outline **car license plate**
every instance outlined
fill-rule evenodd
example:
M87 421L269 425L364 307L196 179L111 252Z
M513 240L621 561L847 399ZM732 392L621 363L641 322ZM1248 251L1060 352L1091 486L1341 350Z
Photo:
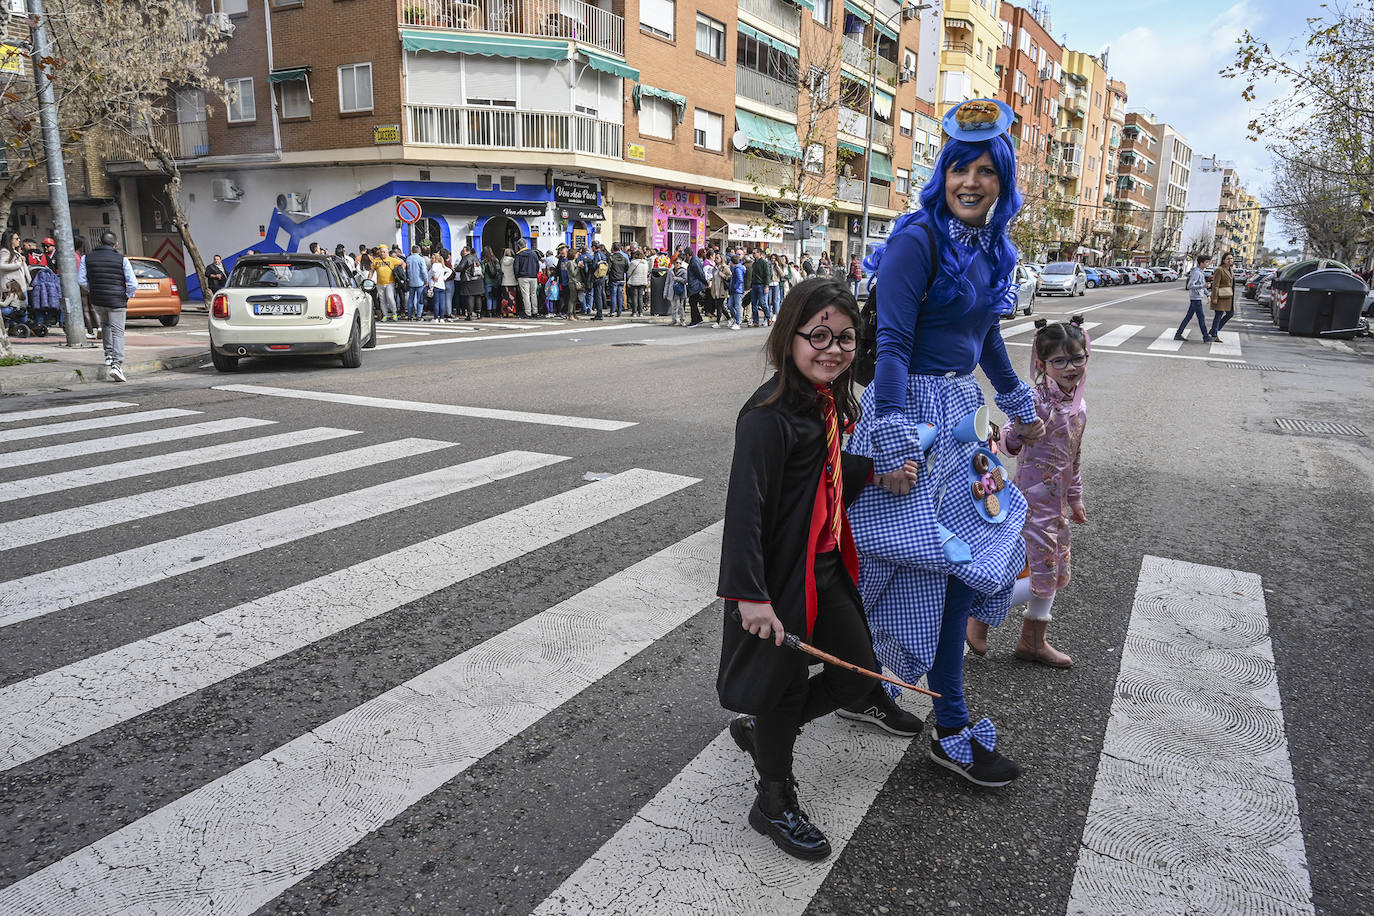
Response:
M158 291L158 283L146 283L140 282L138 285L138 289L142 291Z
M303 303L289 302L287 303L254 303L254 315L303 315Z

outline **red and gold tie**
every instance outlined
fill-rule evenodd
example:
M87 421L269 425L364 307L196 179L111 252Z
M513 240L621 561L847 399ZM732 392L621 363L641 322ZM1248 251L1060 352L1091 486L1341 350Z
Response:
M842 510L840 439L837 411L832 390L828 387L820 390L822 416L826 426L827 458L826 470L830 483L830 515L831 531L835 544L840 545Z

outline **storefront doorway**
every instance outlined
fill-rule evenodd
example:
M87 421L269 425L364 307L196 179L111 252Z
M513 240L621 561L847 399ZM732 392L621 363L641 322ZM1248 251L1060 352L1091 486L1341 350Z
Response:
M514 253L523 247L523 237L519 225L511 218L504 216L494 216L486 220L483 226L481 244L483 248L490 247L499 258L507 247Z
M411 238L411 245L417 245L435 252L442 244L442 232L438 220L428 217L417 220L412 229Z

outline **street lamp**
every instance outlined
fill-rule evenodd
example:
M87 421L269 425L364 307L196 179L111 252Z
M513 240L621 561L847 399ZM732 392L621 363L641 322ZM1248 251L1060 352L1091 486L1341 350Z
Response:
M875 10L870 16L869 24L874 33L874 43L870 53L870 68L868 84L869 97L868 103L864 178L862 192L862 212L860 248L861 260L866 256L869 233L870 217L870 185L875 113L873 101L876 89L877 29L878 18ZM892 19L897 15L905 22L918 17L919 12L938 7L936 3L922 3L909 6L901 6L896 13L884 17L882 21L885 25L890 25Z

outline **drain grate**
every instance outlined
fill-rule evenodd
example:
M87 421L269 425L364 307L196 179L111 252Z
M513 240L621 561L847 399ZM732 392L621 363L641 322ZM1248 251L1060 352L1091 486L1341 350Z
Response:
M1351 424L1328 421L1319 421L1288 418L1275 418L1276 424L1284 431L1303 434L1353 437L1365 437L1366 433L1358 427Z
M1249 370L1279 372L1286 372L1291 370L1287 368L1272 365L1268 365L1244 363L1222 363L1214 362L1209 364L1213 367L1218 367L1242 370Z
M616 347L637 347L646 346L645 342L620 342L618 343L612 343L611 346Z

